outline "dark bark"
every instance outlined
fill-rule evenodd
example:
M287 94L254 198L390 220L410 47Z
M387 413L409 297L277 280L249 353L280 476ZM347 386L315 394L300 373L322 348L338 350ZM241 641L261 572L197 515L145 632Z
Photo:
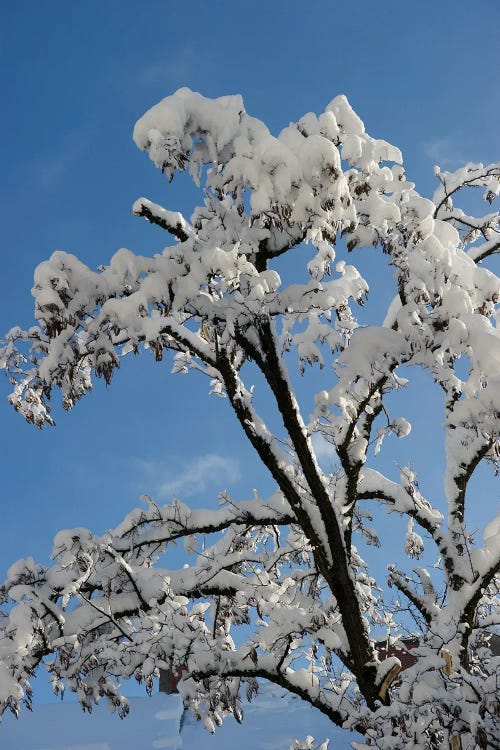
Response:
M229 368L225 366L224 380L230 400L247 435L282 490L312 546L316 565L330 588L337 601L349 645L349 655L345 657L345 662L355 675L360 689L370 708L374 709L378 694L373 663L376 659L368 637L349 567L343 532L339 524L328 492L319 474L301 425L289 384L283 372L283 366L275 346L275 341L270 322L266 319L258 324L262 354L243 337L240 342L247 353L260 367L273 393L285 427L293 445L325 530L328 548L324 548L324 542L317 534L301 499L290 480L282 471L268 447L248 426L252 414L237 404L235 379Z

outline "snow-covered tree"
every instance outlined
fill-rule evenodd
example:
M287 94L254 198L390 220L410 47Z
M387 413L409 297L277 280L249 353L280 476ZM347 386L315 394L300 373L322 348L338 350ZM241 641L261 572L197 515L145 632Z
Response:
M66 685L88 710L103 695L123 714L127 710L118 682L133 675L150 687L158 666L186 667L181 689L186 702L212 730L226 714L242 720L240 693L257 691L257 678L264 678L301 696L341 727L362 732L369 747L388 748L500 748L500 659L492 654L489 638L499 621L500 514L485 527L481 544L473 544L466 522L467 488L479 464L498 460L500 419L500 339L496 325L500 280L483 262L500 250L499 213L473 217L454 205L466 187L479 187L490 205L499 191L500 164L470 164L450 174L436 169L437 189L432 200L421 197L405 174L399 149L370 136L344 96L337 96L320 116L309 113L274 137L262 122L248 115L238 95L211 100L183 88L151 108L135 125L134 141L170 179L186 170L204 197L189 220L142 197L132 211L173 235L172 243L152 258L121 250L97 272L60 250L36 269L33 293L37 325L25 331L15 327L6 337L0 359L13 384L11 405L37 427L52 422L48 399L57 387L68 410L91 389L94 374L110 382L122 356L148 348L159 362L171 349L174 374L196 371L209 377L210 391L232 408L252 449L276 484L272 495L239 501L222 491L219 507L199 511L177 500L160 507L149 497L116 528L101 536L79 528L57 534L50 567L23 560L12 566L0 592L6 607L0 622L0 705L15 712L30 699L29 677L44 662L57 693ZM407 420L388 411L411 387L411 367L427 370L443 394L443 430L432 439L445 441L444 507L420 493L415 462L391 478L375 468L391 434L403 439L411 428ZM436 565L404 571L388 564L388 582L421 624L415 664L402 672L396 656L383 659L376 642L381 631L404 650L396 603L387 603L387 588L360 557L360 543L379 544L367 511L368 499L407 520L407 534L400 541L409 557L420 557L425 545ZM393 297L383 321L359 326L354 311L368 293L368 286L354 265L346 263L347 251L368 247L392 268ZM163 551L181 538L195 562L178 570L161 567ZM296 399L294 384L307 365L322 367L326 389L306 394L306 377ZM276 414L260 413L251 386L257 376L266 383ZM285 253L293 254L293 283L283 283L277 271ZM335 457L328 472L321 468L315 450L325 440ZM395 549L379 552L391 564Z

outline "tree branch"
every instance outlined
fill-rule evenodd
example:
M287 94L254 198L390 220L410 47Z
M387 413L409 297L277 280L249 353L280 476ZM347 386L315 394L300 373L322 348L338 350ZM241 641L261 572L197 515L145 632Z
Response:
M255 677L266 679L300 697L323 713L337 726L342 727L347 716L343 717L341 711L331 708L325 701L320 699L320 695L315 695L303 685L299 685L287 678L286 673L277 669L280 659L265 655L255 654L252 666L234 665L230 663L230 655L226 665L219 663L215 666L191 671L190 675L194 680L199 681L212 677ZM357 731L362 731L362 726L356 726Z
M408 515L414 518L424 530L428 532L434 540L442 554L446 551L443 545L443 536L441 530L441 525L443 518L442 514L431 506L420 494L417 490L411 492L400 484L389 479L376 470L364 467L358 486L357 495L358 499L377 499L381 500L393 508L395 512Z
M158 226L167 231L174 236L181 242L186 241L189 237L193 235L193 229L179 212L171 212L145 198L140 198L133 204L132 211L135 216L146 218L149 222Z
M228 504L222 509L213 511L205 510L192 510L183 518L178 503L142 513L140 519L136 521L133 514L128 518L132 519L127 524L127 519L119 526L120 537L113 541L114 549L121 552L134 551L149 545L153 546L160 545L191 535L217 533L235 524L260 526L273 525L289 525L297 521L295 516L285 508L281 511L272 507L271 503L275 500L285 505L285 501L282 495L279 493L269 498L268 503L251 501ZM137 541L133 541L133 537L140 528L150 524L155 524L150 535L144 535ZM160 525L166 525L166 529L162 530Z
M444 195L436 207L434 213L434 218L438 218L439 211L446 203L452 195L465 187L482 187L482 182L481 181L488 177L491 177L500 174L500 168L495 165L490 165L484 169L480 164L480 169L475 170L480 173L475 175L468 179L464 179L452 189L447 192L446 187L446 180L439 175L439 178L444 190Z
M435 604L433 607L429 607L428 603L410 587L408 583L400 572L393 566L389 566L388 576L391 583L396 586L417 609L424 618L427 624L430 624L436 611Z
M495 239L484 243L476 247L470 248L467 253L476 263L480 263L481 261L494 254L500 252L500 240Z
M260 319L259 324L259 338L262 354L246 338L242 337L242 346L260 367L274 395L286 429L291 440L321 519L326 535L326 555L319 552L325 543L308 519L307 523L308 531L302 521L305 509L301 500L298 508L288 499L312 544L318 568L329 585L337 601L349 643L351 663L349 665L357 677L359 686L369 705L374 705L376 698L372 668L367 666L374 661L373 650L367 634L358 599L348 564L343 533L332 502L311 449L310 443L294 395L284 371L284 364L277 352L274 334L268 319Z

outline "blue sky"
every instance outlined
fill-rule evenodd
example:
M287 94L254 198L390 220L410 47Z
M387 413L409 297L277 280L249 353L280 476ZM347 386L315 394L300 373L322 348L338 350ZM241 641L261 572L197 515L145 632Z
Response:
M499 84L497 49L500 12L494 0L401 3L307 1L238 3L219 0L183 3L153 0L145 4L126 0L88 0L84 3L20 1L3 6L0 58L2 100L1 136L2 288L0 299L0 328L32 323L31 285L34 267L57 248L73 252L93 267L106 262L120 246L144 253L159 252L167 240L163 232L132 216L131 203L142 194L170 209L191 213L195 194L184 179L168 183L131 142L132 126L146 109L184 84L209 96L242 93L247 109L277 131L309 110L320 112L337 93L346 93L372 135L384 138L403 149L407 171L421 193L433 194L433 164L452 169L465 161L490 161L498 158ZM170 377L168 361L156 366L148 354L125 362L108 392L102 383L68 415L55 408L57 427L40 432L25 424L5 403L1 408L2 522L0 533L0 575L20 556L46 560L54 534L61 528L87 526L98 532L116 524L144 491L166 502L174 492L183 500L211 504L224 487L238 498L247 496L255 485L263 495L272 487L249 452L225 403L207 396L207 384L196 377ZM439 400L428 392L427 411L415 400L408 406L417 427L411 440L390 455L403 464L410 456L431 490L441 492L439 470L429 449L429 431L439 431ZM492 480L484 476L478 488L490 510L499 496L489 494ZM1 381L3 400L9 385Z

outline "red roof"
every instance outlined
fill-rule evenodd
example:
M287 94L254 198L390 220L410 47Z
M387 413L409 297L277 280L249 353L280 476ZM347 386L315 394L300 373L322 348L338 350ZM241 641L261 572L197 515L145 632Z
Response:
M419 640L416 636L404 639L397 644L389 645L388 641L381 641L376 643L376 648L379 659L383 661L389 657L396 657L400 660L402 667L402 671L416 664L417 658L411 654L411 650L419 646Z

